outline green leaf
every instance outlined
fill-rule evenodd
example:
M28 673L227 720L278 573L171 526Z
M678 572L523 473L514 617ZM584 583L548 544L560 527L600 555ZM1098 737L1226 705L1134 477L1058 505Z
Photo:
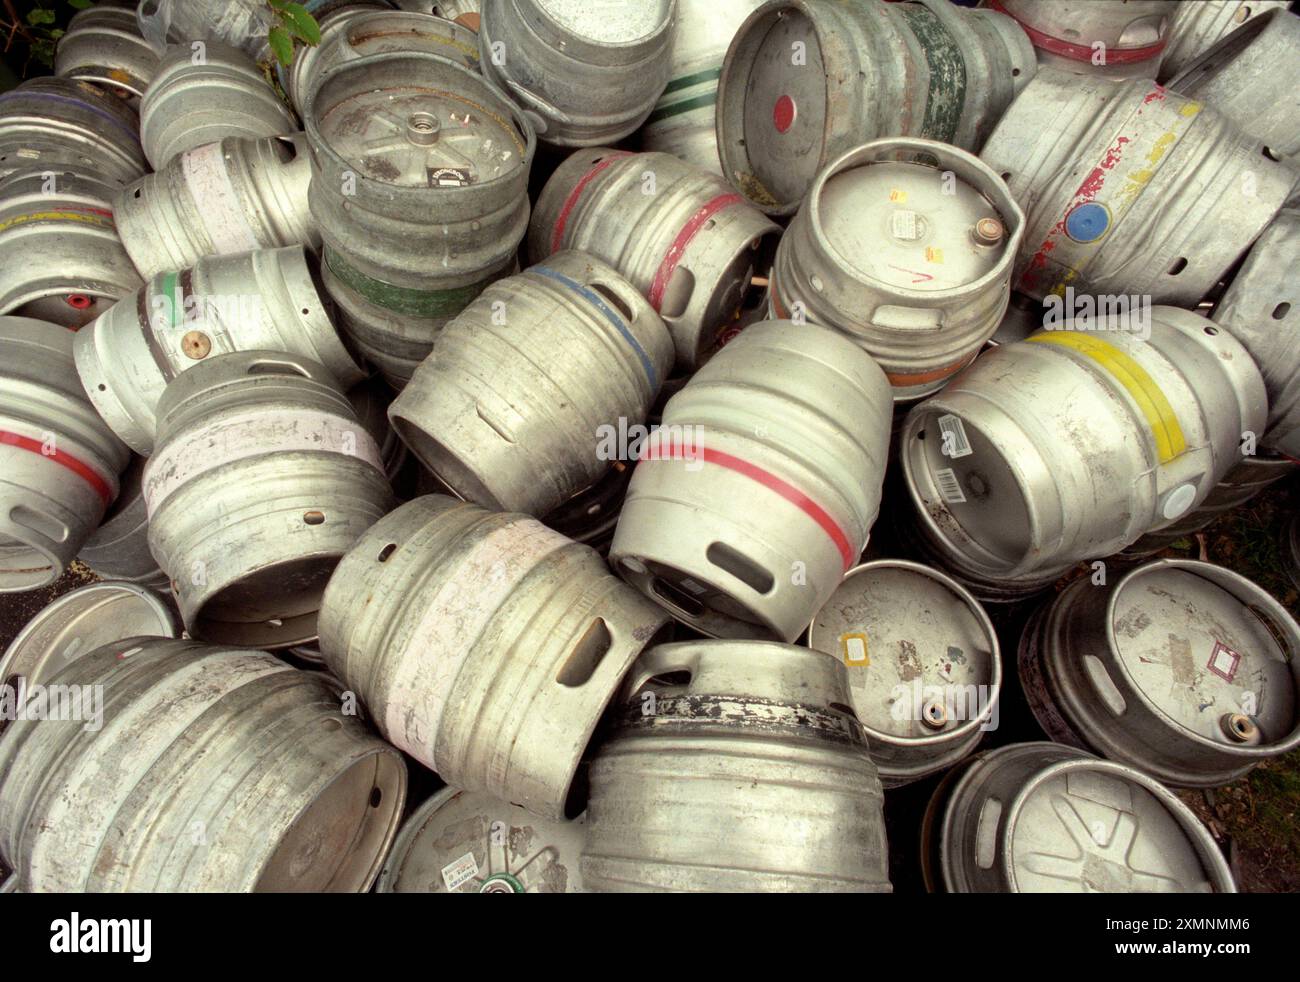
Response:
M36 41L31 44L30 49L31 56L46 67L52 67L54 55L54 43L47 41Z
M278 26L272 28L268 35L268 42L278 62L285 67L289 66L293 59L293 51L294 47L293 38L285 28Z
M321 33L317 21L301 3L288 2L282 14L285 24L291 32L311 46L319 45L321 38Z
M32 26L47 24L54 24L57 18L54 11L38 7L31 10L27 13L26 18L27 23Z
M68 0L69 6L75 9L80 10L88 9L94 5L93 0Z

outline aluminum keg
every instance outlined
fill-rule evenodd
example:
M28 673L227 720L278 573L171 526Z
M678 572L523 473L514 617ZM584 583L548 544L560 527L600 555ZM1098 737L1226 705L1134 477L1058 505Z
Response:
M305 118L313 165L311 208L325 242L323 272L326 288L339 306L341 326L365 355L397 387L403 386L429 351L437 332L493 281L516 270L516 254L527 229L529 210L527 186L536 141L529 122L502 92L466 67L427 53L372 55L343 63L319 81Z
M38 77L0 94L0 178L21 170L48 172L73 171L115 187L127 185L149 170L139 139L139 120L135 111L122 100L87 82L55 77Z
M140 280L120 238L110 206L110 187L74 172L40 173L24 171L0 180L0 313L30 317L73 329L84 325L140 286Z
M931 141L912 139L877 140L842 155L819 175L777 249L768 292L770 315L778 319L808 320L840 331L869 353L885 371L897 401L915 400L935 391L972 360L997 329L1009 303L1011 273L1025 224L1023 213L999 176L972 154Z
M254 140L230 139L200 147L173 159L165 168L136 182L117 196L112 208L125 248L143 278L191 267L201 258L297 244L316 249L320 240L307 206L311 172L304 136Z
M377 892L408 893L583 893L579 861L586 830L582 816L573 821L543 820L519 807L484 794L448 787L437 793L411 815L401 829L376 884Z
M525 110L541 141L553 146L568 147L596 146L614 143L636 131L651 113L668 81L670 51L677 0L639 0L635 4L617 0L483 0L479 36L482 71Z
M745 304L755 270L766 271L781 229L718 178L663 152L633 154L604 148L577 150L555 172L537 199L529 230L529 255L535 263L562 249L579 249L610 264L647 298L671 332L680 371L693 371L716 341L719 334Z
M147 508L143 494L144 458L134 455L120 478L120 493L105 514L98 528L87 538L76 558L101 579L127 582L170 594L170 578L161 570L149 549Z
M423 52L443 56L477 72L479 65L478 37L469 28L432 14L352 7L344 7L322 27L322 40L317 46L299 48L289 69L279 68L280 80L293 106L301 112L306 111L313 88L327 72L345 61L373 54Z
M341 562L325 594L320 620L320 648L331 671L357 692L385 738L459 788L484 792L550 819L571 818L582 811L581 788L573 781L597 724L633 661L667 624L668 616L613 577L599 555L521 514L496 512L433 494L406 503L372 527Z
M1212 835L1186 805L1151 777L1131 767L1097 759L1077 749L1044 742L1013 744L979 754L950 774L932 798L923 826L922 870L929 890L953 893L1236 893L1231 871Z
M141 143L154 170L160 170L179 154L230 138L251 140L295 134L299 127L292 111L286 106L250 57L234 47L215 41L198 41L169 45L142 100L140 109Z
M1168 306L1132 312L1130 321L1092 330L1047 329L1021 342L992 348L936 395L910 410L899 441L903 475L922 533L942 555L944 568L983 579L1054 578L1079 561L1107 556L1196 508L1240 458L1239 444L1245 431L1259 432L1267 408L1261 376L1242 346L1214 323L1194 313Z
M1300 152L1300 99L1294 91L1278 92L1278 79L1300 77L1300 18L1285 10L1271 10L1253 18L1196 59L1167 84L1171 91L1207 103L1246 133L1262 142L1268 154L1291 157Z
M104 646L123 639L143 637L178 638L182 632L179 618L167 601L149 589L125 582L98 582L69 592L52 601L24 626L0 658L0 682L14 688L21 677L28 687L42 685L72 662Z
M119 492L118 474L126 467L130 453L98 416L77 379L73 365L73 332L51 324L20 317L0 317L0 593L27 591L55 582L73 559Z
M1291 0L1194 0L1194 2L1180 2L1174 10L1169 28L1158 77L1163 83L1171 78L1220 40L1253 18L1267 11L1285 9L1290 6Z
M783 0L767 3L748 18L731 44L720 78L716 119L717 139L724 174L739 191L769 214L793 215L825 167L855 147L882 137L918 137L975 151L1037 69L1032 46L1012 19L994 11L961 9L944 0L922 0L916 3L887 3L882 0Z
M1201 561L1165 559L1152 562L1096 585L1091 577L1076 580L1033 618L1020 640L1019 663L1022 685L1035 716L1051 739L1085 749L1139 769L1170 785L1213 788L1238 779L1261 762L1300 747L1300 692L1295 661L1300 652L1300 626L1268 592L1235 572Z
M393 501L377 446L358 421L345 395L325 367L298 355L266 351L222 354L187 370L169 384L158 407L158 442L144 475L151 552L171 579L189 635L201 640L252 647L291 647L315 639L317 613L325 586L338 561L368 527L388 511Z
M1269 398L1268 430L1260 436L1260 445L1300 460L1300 208L1283 209L1260 237L1214 311L1214 320L1244 344L1261 369Z
M913 562L891 559L869 562L853 568L814 618L809 630L808 646L836 657L845 664L855 717L862 723L883 786L896 787L948 768L975 750L985 732L996 728L1002 673L996 630L977 600L955 580L932 568Z
M614 726L591 764L586 843L580 864L585 887L594 891L751 892L890 892L882 790L861 726L853 715L846 671L831 655L779 643L704 641L656 646L645 653L631 671Z
M124 299L78 334L74 350L78 372L99 413L119 437L140 454L149 455L155 445L158 404L169 382L205 360L233 351L270 350L305 356L323 365L343 388L350 387L366 377L338 336L316 285L316 275L301 245L200 259L191 269L157 274L133 296Z
M722 174L717 142L715 120L718 85L726 52L742 23L765 0L678 0L669 56L669 80L661 97L640 131L642 150L670 153L690 164L715 174Z
M1082 77L1044 68L1011 107L985 145L981 158L1003 177L1028 219L1012 282L1016 289L1035 298L1072 289L1075 294L1148 296L1153 302L1195 306L1210 291L1270 221L1286 199L1300 171L1267 155L1261 143L1245 134L1212 108L1174 93L1147 80L1116 81Z
M985 5L1014 17L1033 43L1040 65L1070 72L1112 78L1154 78L1160 65L1172 21L1180 4L1175 0L985 0Z
M616 435L621 429L642 425L673 362L674 348L669 331L644 297L610 266L579 251L562 251L518 275L493 283L440 332L431 353L390 408L389 416L400 437L423 464L460 497L486 507L541 516L598 480L623 453Z
M864 351L835 332L810 324L768 320L749 327L716 354L666 406L661 424L643 444L611 546L610 561L622 576L684 622L711 636L793 641L832 594L846 571L856 565L878 514L889 440L892 403L885 375Z
M406 769L400 754L371 734L359 717L341 710L341 691L325 674L300 671L265 653L156 638L120 640L79 658L48 683L98 704L98 726L75 720L13 722L0 739L0 850L16 869L24 892L365 892L376 877L400 822L406 791Z
M58 40L54 58L55 75L95 84L136 104L158 70L159 56L142 37L137 23L135 9L98 5L79 10L71 19L65 32Z

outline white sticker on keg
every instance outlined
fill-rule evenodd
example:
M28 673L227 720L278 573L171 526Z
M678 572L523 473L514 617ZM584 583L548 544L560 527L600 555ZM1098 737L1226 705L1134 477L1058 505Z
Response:
M947 468L936 470L935 477L942 497L945 503L950 504L966 503L966 499L954 470Z
M946 456L952 459L957 459L969 455L973 452L964 430L964 426L960 418L951 414L947 414L938 418L938 423L941 433L941 452Z
M444 867L441 872L444 883L449 892L454 892L461 886L478 876L479 869L475 858L471 852L466 854Z
M184 154L181 163L184 178L195 204L200 220L212 243L213 253L228 254L251 251L259 248L259 243L249 222L246 211L231 181L220 142L201 146Z
M896 209L891 215L891 232L895 238L912 241L920 237L917 212L906 209Z

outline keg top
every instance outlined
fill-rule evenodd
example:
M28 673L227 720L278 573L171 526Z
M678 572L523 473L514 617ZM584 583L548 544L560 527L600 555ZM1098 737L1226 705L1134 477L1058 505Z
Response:
M563 893L583 892L579 860L585 840L585 819L582 815L573 821L546 820L486 794L449 787L437 793L411 815L398 834L375 888L380 892L417 893ZM509 831L504 847L489 848L495 830Z
M926 292L948 290L975 282L997 268L1011 234L999 212L979 190L954 175L945 180L942 172L923 164L901 161L878 161L853 167L829 177L816 200L817 215L827 244L852 270L895 287ZM945 193L950 179L952 193Z
M865 564L851 570L811 623L809 646L840 658L846 666L855 713L869 733L912 742L945 741L974 728L989 715L1001 681L996 632L975 597L944 574L920 564L897 560L885 560Z
M620 44L636 42L660 31L672 12L673 6L671 0L637 0L633 4L622 0L537 0L539 6L564 29L589 40L610 44Z

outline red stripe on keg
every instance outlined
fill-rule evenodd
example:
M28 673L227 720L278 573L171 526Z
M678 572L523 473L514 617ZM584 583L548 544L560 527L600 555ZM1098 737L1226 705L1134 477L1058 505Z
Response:
M721 451L707 448L693 448L686 450L675 442L665 447L656 444L646 446L639 461L682 460L700 460L740 473L775 492L802 510L826 532L841 555L846 572L854 565L856 555L847 536L836 521L818 504L794 486L773 474L749 462Z
M1091 61L1094 52L1091 46L1071 43L1044 33L1026 24L1005 8L999 0L988 0L988 6L1014 19L1025 32L1035 47L1078 61ZM1162 39L1154 44L1139 48L1105 47L1105 61L1107 65L1141 62L1158 56L1166 46L1166 40Z
M692 217L681 229L666 254L656 274L648 295L648 300L657 313L660 310L665 289L683 254L700 230L710 218L718 212L742 201L742 196L735 193L726 193L716 197L699 208Z
M590 183L604 170L618 160L633 155L626 151L618 151L602 159L575 184L560 211L553 230L551 246L551 253L561 251L563 236L571 213L576 206L582 194Z
M75 473L89 484L107 506L112 502L114 495L110 484L95 470L80 460L62 451L55 449L53 453L46 453L43 442L8 431L0 431L0 445L11 446L37 454Z

